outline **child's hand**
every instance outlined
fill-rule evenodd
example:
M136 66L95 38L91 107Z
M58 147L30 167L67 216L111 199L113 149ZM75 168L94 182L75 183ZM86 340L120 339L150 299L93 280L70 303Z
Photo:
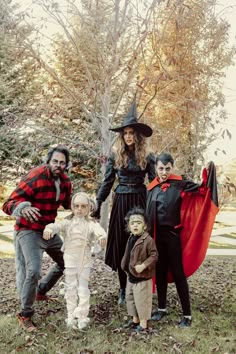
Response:
M146 268L145 264L141 263L143 264L139 264L134 267L137 273L141 273L145 268L146 270Z
M106 242L106 238L101 238L99 241L100 246L103 248L105 248L107 240Z
M43 237L45 240L49 240L49 239L53 238L54 235L53 234L52 230L46 229L43 231Z

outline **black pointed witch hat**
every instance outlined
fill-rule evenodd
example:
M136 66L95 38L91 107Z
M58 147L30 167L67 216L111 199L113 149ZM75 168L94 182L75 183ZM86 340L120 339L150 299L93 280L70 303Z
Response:
M137 119L137 112L136 101L134 101L131 106L129 110L127 115L125 117L122 126L121 126L114 128L110 128L109 130L116 132L121 132L126 127L132 127L141 134L145 136L145 137L149 137L152 135L153 131L151 127L143 123L139 123Z

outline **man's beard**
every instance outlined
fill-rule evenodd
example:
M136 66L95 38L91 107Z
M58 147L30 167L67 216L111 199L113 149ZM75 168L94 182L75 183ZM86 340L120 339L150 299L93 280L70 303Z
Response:
M50 171L54 178L55 176L56 178L60 176L62 176L60 175L64 172L63 171L62 169L57 167L58 168L54 169L50 166L49 167Z

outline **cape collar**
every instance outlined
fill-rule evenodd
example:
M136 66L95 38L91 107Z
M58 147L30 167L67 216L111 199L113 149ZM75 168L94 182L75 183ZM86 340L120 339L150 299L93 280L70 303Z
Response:
M161 183L158 177L156 177L147 187L148 192L150 190L151 190L158 185L162 183L166 183L167 181L174 180L181 180L183 179L182 176L177 175L173 174L171 174L167 180L162 182Z

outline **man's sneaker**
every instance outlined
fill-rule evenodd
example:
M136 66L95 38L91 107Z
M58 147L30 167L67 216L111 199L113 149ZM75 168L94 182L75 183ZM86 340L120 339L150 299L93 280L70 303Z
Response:
M181 321L179 323L179 328L186 328L191 327L191 322L193 321L189 318L185 317L183 317Z
M167 315L167 311L162 311L158 310L154 312L151 317L151 320L156 321L160 321L163 317Z
M55 298L54 298L45 294L43 294L37 293L36 297L36 301L54 301L57 299Z
M31 317L26 317L22 316L20 313L17 315L18 321L21 327L25 329L29 332L32 332L37 330L37 328L33 322L32 323Z

